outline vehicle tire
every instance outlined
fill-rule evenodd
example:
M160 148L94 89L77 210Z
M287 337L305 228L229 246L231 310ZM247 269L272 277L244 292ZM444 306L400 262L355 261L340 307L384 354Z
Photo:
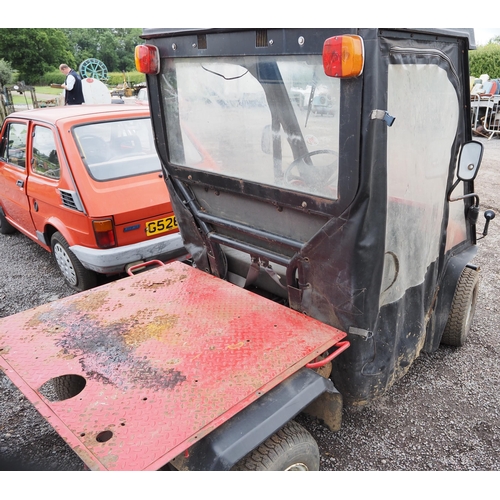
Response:
M231 470L236 471L288 471L292 470L305 471L318 471L320 461L318 445L309 432L300 425L294 421L290 421L283 427L255 449L249 453L236 464Z
M97 283L97 278L96 273L85 268L70 249L68 244L62 235L58 231L51 237L51 246L55 261L69 286L78 291L86 290L95 287Z
M7 220L1 210L0 211L0 234L11 234L15 232L16 230Z
M476 270L466 267L463 271L458 281L449 315L440 344L460 347L465 344L471 325L475 310L477 300L479 285L479 274Z
M65 376L61 376L53 379L53 388L55 393L57 397L56 401L63 401L71 398L76 396L84 389L86 385L86 381L83 377L76 375L67 375Z

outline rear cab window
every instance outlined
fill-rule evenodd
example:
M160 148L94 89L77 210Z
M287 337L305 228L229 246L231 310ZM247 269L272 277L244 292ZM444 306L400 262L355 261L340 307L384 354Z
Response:
M168 116L179 116L182 131L180 137L173 128L167 132L170 162L176 165L208 171L216 164L218 173L232 177L265 184L271 187L284 186L288 189L331 199L338 198L338 172L340 80L327 77L324 72L320 55L303 56L242 56L221 58L185 59L174 59L163 74L163 96ZM175 123L168 121L167 128L175 127ZM176 100L171 99L177 90Z
M72 133L90 177L97 181L108 181L126 177L136 176L161 170L160 162L155 149L150 119L148 117L142 118L92 123L74 127Z

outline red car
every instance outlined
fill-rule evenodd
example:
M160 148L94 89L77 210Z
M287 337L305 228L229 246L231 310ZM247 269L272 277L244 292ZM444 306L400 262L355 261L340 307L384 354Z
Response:
M84 105L38 109L14 113L8 116L3 125L0 137L0 233L5 234L18 230L52 253L67 283L76 290L85 290L96 285L97 273L110 274L123 272L132 264L154 259L165 261L186 255L154 145L148 108L140 106Z

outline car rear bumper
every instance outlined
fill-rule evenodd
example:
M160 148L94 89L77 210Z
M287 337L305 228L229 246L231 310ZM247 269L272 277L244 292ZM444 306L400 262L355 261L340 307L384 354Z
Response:
M134 244L121 247L106 249L94 249L78 245L70 246L71 250L82 264L86 268L102 274L109 274L123 272L127 264L155 259L163 261L167 261L175 259L188 254L184 247L180 233L174 233L161 237Z

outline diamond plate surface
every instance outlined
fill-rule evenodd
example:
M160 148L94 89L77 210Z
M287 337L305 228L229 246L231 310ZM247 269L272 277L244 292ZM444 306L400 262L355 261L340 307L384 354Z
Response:
M0 365L9 377L92 470L156 470L344 337L344 333L238 287L178 262L174 263L8 317L0 320ZM51 378L75 373L85 378L86 386L78 395L63 401L51 402L38 391ZM101 439L103 431L107 433L108 440Z

